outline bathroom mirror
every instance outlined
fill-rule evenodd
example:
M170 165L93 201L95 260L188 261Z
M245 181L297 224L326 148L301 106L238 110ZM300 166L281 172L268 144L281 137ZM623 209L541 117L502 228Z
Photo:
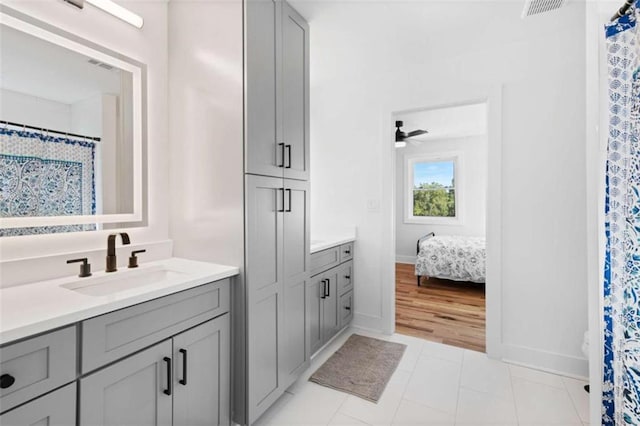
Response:
M145 220L145 130L146 67L138 62L2 6L0 10L0 236L10 236L108 229L142 225Z

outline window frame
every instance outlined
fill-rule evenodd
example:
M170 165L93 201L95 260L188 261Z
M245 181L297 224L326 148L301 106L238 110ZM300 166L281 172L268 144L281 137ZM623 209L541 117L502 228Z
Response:
M454 225L462 225L462 202L463 198L461 189L462 185L462 175L461 170L463 162L462 159L462 153L458 151L434 154L415 153L417 154L405 154L404 164L405 168L404 190L405 206L404 223L411 224ZM413 200L414 164L419 163L444 162L445 161L451 161L454 165L455 216L451 217L425 216L413 216Z

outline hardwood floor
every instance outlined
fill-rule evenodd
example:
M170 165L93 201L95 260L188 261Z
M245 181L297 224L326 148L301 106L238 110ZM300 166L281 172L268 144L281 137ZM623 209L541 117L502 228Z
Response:
M478 351L485 352L485 288L484 284L458 282L433 278L422 278L420 287L417 286L414 265L396 263L396 333L410 335L441 343Z

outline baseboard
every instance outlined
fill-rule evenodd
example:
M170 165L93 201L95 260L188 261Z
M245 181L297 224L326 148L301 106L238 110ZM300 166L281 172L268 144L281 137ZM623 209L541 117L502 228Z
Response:
M384 334L389 334L388 327L388 320L381 317L374 316L360 313L356 312L354 315L354 318L352 322L352 326L358 328L369 331Z
M415 264L416 258L416 256L396 255L396 263L413 264Z
M588 366L588 360L585 358L576 357L515 345L503 344L503 361L513 364L574 378L584 380L588 380L589 375Z

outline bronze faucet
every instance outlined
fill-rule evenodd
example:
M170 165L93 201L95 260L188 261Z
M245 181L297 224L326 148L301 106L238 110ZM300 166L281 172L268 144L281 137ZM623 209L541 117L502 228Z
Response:
M116 239L119 234L121 236L123 245L129 245L130 241L129 237L127 233L122 232L118 234L110 234L108 237L108 244L106 260L106 267L105 272L113 272L117 271L117 262L115 246Z

